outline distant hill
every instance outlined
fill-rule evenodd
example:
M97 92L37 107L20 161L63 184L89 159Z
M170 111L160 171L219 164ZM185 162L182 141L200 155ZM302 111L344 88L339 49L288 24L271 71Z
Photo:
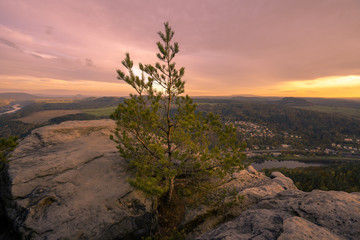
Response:
M102 97L98 98L90 97L92 98L81 99L83 100L72 103L68 104L68 107L74 109L78 109L97 108L101 108L105 107L116 106L120 103L124 101L124 98L122 97ZM65 103L64 106L66 106Z
M58 123L69 120L87 120L101 118L105 115L97 116L93 114L82 113L82 110L90 109L92 113L96 109L101 109L96 113L100 112L100 113L104 112L104 108L114 109L118 104L124 101L124 98L120 97L101 97L99 98L88 98L81 100L75 100L71 102L37 102L35 103L28 99L29 103L19 110L11 114L0 116L0 137L5 137L10 135L14 135L22 137L28 134L33 129L43 124L50 124ZM70 114L62 116L52 116L51 119L42 117L45 120L40 124L32 122L26 123L18 120L35 113L42 114L47 110L79 110L80 113ZM41 123L41 119L37 121Z
M17 101L24 101L33 100L41 98L41 97L34 95L26 93L0 93L0 98L3 99L9 99Z
M278 104L290 106L309 106L313 105L312 103L306 100L301 98L290 97L286 97L282 99L281 100L276 102Z
M45 102L41 103L34 103L26 106L21 109L15 113L10 116L15 119L24 117L32 113L47 110L70 110L89 109L102 108L107 107L116 106L120 103L123 102L124 98L118 97L102 97L100 98L88 98L81 100L73 101L75 102L65 103L60 102L58 103L49 103Z
M308 101L315 104L320 105L335 107L339 107L354 108L360 109L360 102L355 100L351 101L353 100L338 99L334 99L318 98L304 98Z
M242 96L239 96L231 98L234 100L248 102L269 102L278 101L282 98L280 97L256 97Z

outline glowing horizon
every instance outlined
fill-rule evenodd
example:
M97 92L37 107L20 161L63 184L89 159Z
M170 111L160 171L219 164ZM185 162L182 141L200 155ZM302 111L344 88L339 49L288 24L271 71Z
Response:
M159 39L156 33L163 28L163 22L168 21L175 32L174 40L180 43L180 51L175 60L177 67L185 66L186 93L192 96L218 96L241 95L346 98L360 98L360 53L359 49L360 33L357 29L360 21L360 2L353 0L343 2L330 0L330 3L316 0L310 4L305 1L284 1L276 0L269 2L260 0L248 1L209 1L205 2L186 0L181 2L162 0L134 1L112 0L101 2L90 0L85 2L66 0L60 2L35 0L30 2L12 1L0 1L0 92L25 92L37 94L112 96L127 96L132 89L116 79L116 69L120 68L125 52L129 52L135 63L154 64L156 60L156 43ZM118 14L120 8L123 14Z
M269 90L247 89L246 92L220 92L217 94L211 94L211 92L202 90L187 90L185 93L191 96L231 96L235 95L273 97L310 97L333 98L359 98L360 86L360 76L353 76L335 76L303 81L293 81L281 83ZM60 79L46 78L39 78L28 76L8 76L0 75L0 79L3 79L2 86L6 90L1 92L24 92L33 94L48 93L48 95L74 95L79 94L93 96L128 96L132 91L131 87L127 86L125 82L119 80L118 82L103 82L84 80L68 81ZM25 89L13 88L12 80L18 82ZM82 92L74 91L71 89L82 89ZM99 88L101 88L101 94L99 94Z

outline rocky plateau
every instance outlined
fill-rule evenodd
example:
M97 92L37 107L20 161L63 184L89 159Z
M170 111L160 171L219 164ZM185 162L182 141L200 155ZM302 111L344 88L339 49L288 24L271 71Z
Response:
M6 217L11 229L13 239L139 239L150 231L152 218L150 213L151 203L140 193L131 188L126 179L129 175L126 160L119 157L115 143L108 138L115 126L113 120L95 120L93 121L69 121L36 129L21 141L13 153L7 168L1 175L1 203L0 214ZM194 208L186 209L184 219L180 226L188 230L187 239L203 240L208 239L331 239L360 239L360 193L351 193L315 190L311 192L303 192L297 189L291 179L275 171L270 178L250 167L235 173L218 190L228 190L238 199L235 204L229 205L225 210L221 205L211 206L200 204ZM1 233L0 239L10 239L9 234ZM223 203L230 203L231 199L225 199Z

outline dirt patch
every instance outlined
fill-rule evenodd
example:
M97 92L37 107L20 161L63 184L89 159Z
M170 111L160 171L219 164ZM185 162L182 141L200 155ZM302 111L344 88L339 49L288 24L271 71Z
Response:
M16 119L25 123L39 124L44 123L53 118L62 116L70 114L75 114L83 112L79 110L44 110L46 111L35 112L25 117Z

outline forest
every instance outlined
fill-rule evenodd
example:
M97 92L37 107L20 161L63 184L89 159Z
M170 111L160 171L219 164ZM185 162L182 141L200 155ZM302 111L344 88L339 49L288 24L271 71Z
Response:
M267 176L270 176L271 172L277 171L282 173L286 176L292 179L297 188L301 190L309 192L315 189L326 190L331 190L351 192L360 192L360 164L356 163L345 163L347 164L336 165L332 165L325 167L310 167L290 169L286 168L277 168L267 169L263 170Z
M360 119L350 117L333 113L326 113L318 112L295 108L284 104L275 103L253 102L229 102L225 103L203 103L199 104L199 109L203 111L211 111L220 114L225 121L247 121L264 125L275 131L286 131L290 134L295 134L302 137L301 143L308 146L319 145L328 145L334 142L340 142L347 137L351 137L360 136Z

